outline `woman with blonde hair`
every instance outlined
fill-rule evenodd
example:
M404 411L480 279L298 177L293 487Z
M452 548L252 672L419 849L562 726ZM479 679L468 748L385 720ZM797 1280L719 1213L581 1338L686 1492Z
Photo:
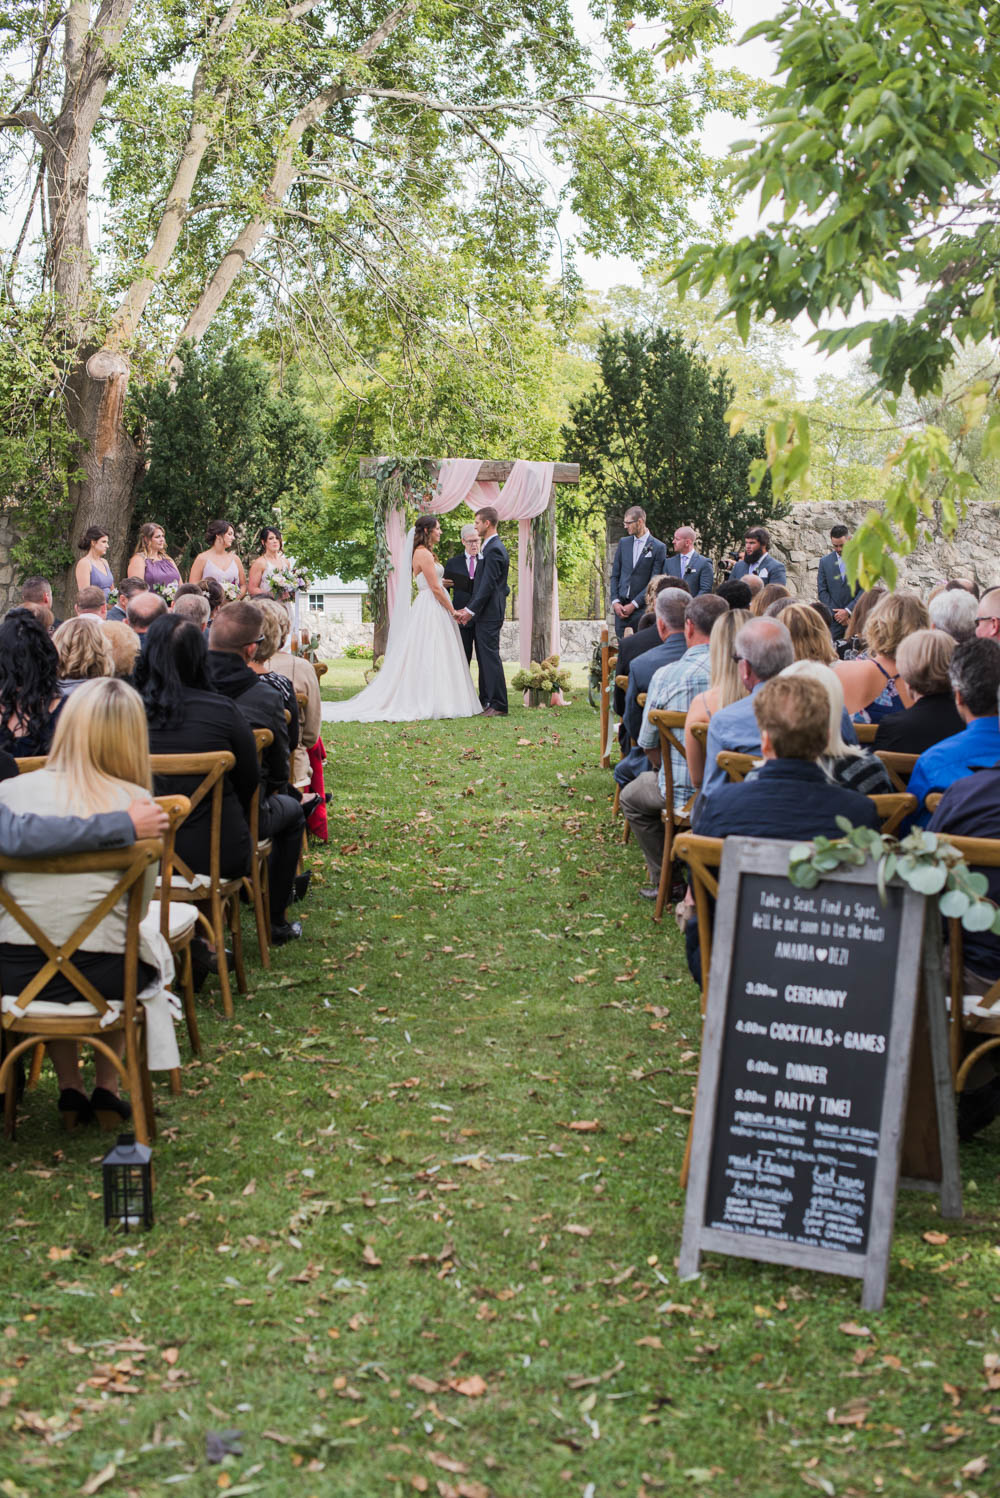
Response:
M781 676L801 676L819 682L827 694L830 714L827 749L823 761L823 766L832 779L842 786L867 795L891 793L893 788L888 772L875 754L861 746L848 744L843 737L844 696L836 671L829 665L813 659L800 658L781 672Z
M131 678L141 647L140 638L127 623L115 621L104 621L102 628L111 650L115 676L124 679Z
M705 744L690 731L695 725L707 725L714 713L748 695L741 680L735 656L735 636L751 616L748 611L736 609L720 616L712 627L709 646L710 688L693 699L685 721L685 754L692 783L697 789L701 785L705 764Z
M837 658L830 633L821 617L811 606L796 602L790 602L780 611L780 622L786 626L791 636L796 660L812 660L831 665Z
M82 615L65 621L55 632L53 640L58 656L58 687L66 697L87 680L115 675L114 661L111 644L99 619L91 615Z
M47 767L0 783L0 801L17 814L29 811L46 815L84 815L127 809L135 799L151 799L151 777L145 714L140 696L125 683L110 677L84 682L62 709ZM55 944L63 943L117 883L118 872L79 874L4 874L2 884ZM132 1115L130 1105L118 1096L119 1074L110 1060L97 1051L95 1058L96 1086L89 1097L85 1094L75 1042L54 1040L47 1043L60 1086L59 1111L68 1129L98 1117L103 1127L113 1128ZM74 964L111 1003L124 998L127 897L119 901L84 940L73 956ZM0 977L4 993L19 993L48 960L13 917L0 910ZM139 991L172 977L172 960L158 929L145 924L140 934ZM51 978L36 998L67 1005L83 998L64 975ZM107 1041L121 1055L125 1034L112 1030ZM155 885L155 865L148 871L145 897L147 904Z
M907 636L898 647L896 661L900 676L907 686L913 705L901 712L890 715L879 724L875 737L875 752L883 751L918 755L942 740L961 732L965 725L956 708L949 676L949 664L957 646L954 637L940 629L921 629Z
M915 594L897 593L883 596L867 617L864 636L867 654L854 660L838 662L834 668L841 682L847 711L857 722L875 723L912 705L909 691L904 682L900 685L896 659L896 651L907 635L929 626L927 608Z

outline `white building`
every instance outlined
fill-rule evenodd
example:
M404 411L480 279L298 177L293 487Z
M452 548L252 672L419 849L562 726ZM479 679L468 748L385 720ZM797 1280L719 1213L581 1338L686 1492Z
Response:
M309 613L319 613L325 620L332 621L336 619L349 628L359 626L362 622L362 602L368 591L367 582L360 580L344 581L335 576L314 579L309 585L306 602Z

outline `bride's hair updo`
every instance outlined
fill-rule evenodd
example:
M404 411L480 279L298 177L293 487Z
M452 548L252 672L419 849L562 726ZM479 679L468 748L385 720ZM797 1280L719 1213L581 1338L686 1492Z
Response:
M434 515L422 515L417 518L414 527L414 537L413 546L414 554L421 546L433 550L429 538L439 523L438 517Z

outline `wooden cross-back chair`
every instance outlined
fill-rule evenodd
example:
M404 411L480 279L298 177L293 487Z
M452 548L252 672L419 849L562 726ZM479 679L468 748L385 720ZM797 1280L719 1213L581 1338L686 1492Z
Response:
M190 812L190 799L182 795L169 795L155 798L168 817L168 826L163 835L163 851L157 899L150 903L149 913L158 925L162 936L169 946L175 961L175 982L180 991L191 1053L198 1057L201 1050L194 995L191 946L197 923L198 911L193 905L171 901L176 832ZM175 1094L181 1091L180 1072L175 1068L170 1074L171 1089Z
M949 1027L949 1047L953 1087L957 1094L962 1091L976 1062L1000 1046L1000 980L993 983L983 995L965 994L964 969L964 934L961 919L948 919L950 972L949 991L950 1022ZM1000 867L1000 839L966 837L940 834L957 849L970 867L989 869Z
M243 882L251 901L254 911L259 953L262 964L267 969L271 968L270 947L269 887L269 858L273 845L272 840L260 838L260 801L261 787L259 783L251 799L248 817L251 846L251 870ZM264 752L273 742L273 732L268 729L255 728L253 731L259 762Z
M717 766L727 774L728 780L732 783L742 783L751 770L762 763L760 755L733 751L720 751L716 757Z
M664 845L653 920L660 922L669 890L671 866L674 860L674 840L679 829L689 827L693 796L681 811L674 810L674 787L670 749L675 749L683 759L685 755L683 735L686 712L653 708L648 715L649 723L657 728L665 785L665 802L661 817L664 829Z
M880 820L880 831L885 835L894 835L905 818L913 814L917 809L916 797L908 793L893 792L868 796L875 807Z
M897 792L906 792L910 775L918 757L917 755L883 751L876 751L876 756L886 769L893 787Z
M870 745L874 743L878 725L877 724L855 723L853 725L859 745Z
M221 830L224 777L235 765L235 756L229 751L214 751L202 754L158 754L150 756L153 775L166 781L197 778L198 782L188 793L192 811L210 796L210 834L209 873L195 874L173 848L170 867L170 903L188 903L197 907L199 920L214 946L224 1012L227 1018L233 1017L234 1009L225 948L226 927L231 934L237 982L241 993L247 993L239 909L239 896L243 876L227 879L221 877Z
M700 1005L703 1018L706 1011L711 963L714 908L718 895L718 874L721 864L724 844L722 839L702 837L690 832L680 832L676 842L676 857L688 865L695 904L701 971L701 986ZM694 1117L693 1108L680 1175L680 1186L686 1187L689 1167Z
M602 768L610 769L610 726L611 708L610 697L615 663L617 659L618 650L617 641L612 645L609 641L608 626L604 623L601 627L600 634L601 683L599 720L600 726L600 746L599 763Z
M0 856L0 874L67 875L117 874L111 889L99 900L58 947L8 890L0 884L0 905L24 932L28 942L42 950L47 961L17 995L4 995L2 1008L3 1058L0 1068L0 1090L4 1095L4 1127L7 1138L14 1137L16 1121L15 1064L22 1055L57 1039L87 1044L112 1062L131 1098L135 1137L146 1144L155 1132L151 1089L145 1049L144 1009L137 999L140 922L145 902L145 873L162 857L163 845L159 839L146 839L120 849L44 858L20 859ZM123 1001L110 1003L77 966L74 958L82 943L124 897L127 901ZM36 997L56 973L68 980L79 993L79 1000L65 1004ZM119 1058L106 1041L110 1035L124 1033L124 1058Z

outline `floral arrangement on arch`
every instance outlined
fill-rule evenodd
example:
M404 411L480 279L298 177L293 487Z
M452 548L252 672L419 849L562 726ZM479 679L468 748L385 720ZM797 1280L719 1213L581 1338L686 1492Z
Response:
M532 661L528 669L522 668L511 677L511 685L515 690L542 692L567 691L570 684L570 671L560 666L560 657L553 654L541 662Z

